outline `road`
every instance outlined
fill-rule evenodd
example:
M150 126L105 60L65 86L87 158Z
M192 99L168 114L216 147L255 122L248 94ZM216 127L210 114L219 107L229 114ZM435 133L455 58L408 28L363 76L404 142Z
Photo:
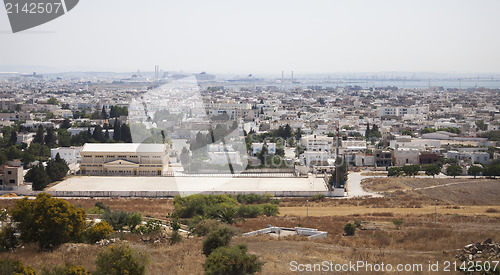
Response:
M370 178L374 176L364 176L360 174L363 172L351 172L353 173L349 173L347 183L347 197L356 197L365 196L378 197L382 197L382 195L375 193L365 191L361 186L361 181L366 178Z

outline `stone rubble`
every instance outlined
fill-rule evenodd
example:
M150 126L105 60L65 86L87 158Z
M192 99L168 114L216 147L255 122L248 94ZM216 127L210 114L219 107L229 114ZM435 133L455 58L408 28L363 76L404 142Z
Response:
M479 258L486 259L500 259L500 243L496 243L492 241L493 240L489 238L483 242L478 242L471 244L466 245L463 249L458 250L458 254L454 257L462 261L471 261Z

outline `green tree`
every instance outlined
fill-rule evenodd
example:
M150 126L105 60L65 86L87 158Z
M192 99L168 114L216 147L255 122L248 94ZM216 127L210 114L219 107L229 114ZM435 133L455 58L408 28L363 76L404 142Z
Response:
M115 119L114 125L113 128L114 132L113 139L116 141L122 141L121 134L121 126L118 121L118 119Z
M451 165L446 168L446 172L448 176L453 176L454 178L462 174L462 167L459 165Z
M2 165L6 163L8 159L6 154L4 154L6 153L0 150L0 165Z
M413 137L416 136L409 130L403 130L402 133L402 135L405 135Z
M500 164L490 164L492 165L487 165L484 170L483 174L486 176L495 178L496 176L500 176Z
M17 142L17 134L15 130L12 130L10 135L9 142L11 145L15 145Z
M52 182L61 180L66 176L68 171L69 171L69 168L65 161L60 156L58 152L54 160L49 160L47 164L46 171Z
M345 224L344 228L344 232L347 236L351 236L355 235L356 227L356 225L352 223L349 223Z
M92 136L92 138L99 142L105 141L104 140L103 130L102 127L99 125L97 125L94 129Z
M295 139L298 141L300 140L302 136L302 132L301 128L298 128L296 131L295 135Z
M398 177L402 175L403 171L404 170L400 167L392 167L388 169L388 172L387 176L390 177Z
M127 243L117 243L119 244L114 244L104 249L98 254L96 262L97 269L96 274L116 275L129 274L140 275L145 273L147 264L149 263L149 257L144 252L132 249Z
M480 175L484 170L484 168L480 166L476 165L472 165L468 170L468 174L474 176L475 179L476 177L476 176Z
M10 225L8 224L3 226L0 230L0 252L5 252L16 248L18 244L18 240L15 234L16 230Z
M110 235L113 231L112 227L105 221L100 221L100 222L89 228L85 233L87 241L91 244L95 244L96 242L106 238Z
M47 102L48 104L53 105L58 105L59 103L59 102L55 97L51 97Z
M17 223L17 228L20 232L20 236L21 240L27 243L38 242L39 246L42 250L51 250L66 242L75 241L80 240L84 231L86 215L85 211L72 205L65 200L54 198L49 194L41 193L37 195L35 200L24 198L17 201L11 212L12 220Z
M127 124L123 123L121 127L121 140L126 143L132 143L132 137L131 133L130 128Z
M259 259L258 256L247 254L247 249L246 245L237 245L230 247L219 247L208 256L204 266L206 274L254 274L261 271L263 264Z
M129 228L130 231L133 231L138 225L142 224L142 214L138 212L131 212L133 213L129 213L127 218L126 223Z
M263 165L267 162L266 161L268 154L268 150L267 145L265 142L262 146L261 150L257 153L257 157L260 161L261 165Z
M71 127L71 123L69 119L67 118L66 118L61 125L61 128L66 129L72 128Z
M433 178L440 173L441 169L438 164L428 164L423 166L423 170L424 170L426 175L431 176L433 176Z
M269 217L272 216L277 216L279 213L279 209L278 205L269 203L268 203L261 205L263 212L263 214Z
M50 147L51 147L55 145L57 140L54 129L52 128L47 128L47 132L44 139L46 145Z
M15 145L12 145L8 147L5 152L8 159L9 160L19 159L22 158L23 152L16 147Z
M38 165L33 167L28 171L24 177L25 182L31 182L32 184L32 189L37 191L42 190L47 187L51 180L41 162Z
M402 167L402 169L406 176L413 176L417 175L420 170L420 166L418 165L406 165Z
M107 112L106 114L105 106L102 107L101 116L102 119L107 119Z
M29 153L27 150L23 152L22 157L22 161L24 165L24 167L28 167L30 163L35 161L36 160L34 155Z
M208 234L206 238L203 242L203 252L205 256L209 256L213 251L219 247L229 245L230 241L231 241L232 237L236 235L235 231L231 228L227 227L219 227L213 231Z
M488 125L482 120L479 120L475 122L476 125L478 129L482 131L486 131L488 129Z
M40 144L44 144L44 130L41 126L40 128L38 128L34 137L33 142L36 143Z

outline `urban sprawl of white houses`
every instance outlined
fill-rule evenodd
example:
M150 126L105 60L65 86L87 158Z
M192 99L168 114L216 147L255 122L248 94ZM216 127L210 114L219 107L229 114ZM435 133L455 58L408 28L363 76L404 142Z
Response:
M75 113L98 114L103 110L109 114L111 106L128 106L128 116L117 118L121 123L145 125L145 129L164 129L172 144L145 144L132 133L135 144L87 144L80 146L51 148L51 159L57 154L75 167L74 172L90 175L166 175L180 160L182 150L195 140L199 133L209 135L218 119L236 121L236 132L261 134L269 133L288 126L295 135L300 130L300 141L284 143L284 159L301 173L331 171L337 158L342 156L351 167L372 167L376 169L413 164L428 164L438 162L441 158L454 159L465 168L476 163L486 164L499 157L498 144L480 136L484 133L500 129L500 108L499 91L481 88L467 89L447 89L435 87L423 89L401 89L390 87L364 89L360 87L286 87L276 83L236 83L205 82L200 85L182 86L156 84L149 82L112 81L104 77L87 79L35 78L14 77L0 81L0 125L4 127L20 123L22 131L18 132L16 143L30 145L38 128L59 128L64 119L69 119L74 126L67 130L72 136L89 129L93 132L95 126L113 125L113 119L86 116L75 118ZM268 155L275 155L280 145L275 141L253 141L244 153L231 138L229 144L218 141L208 146L205 161L215 164L238 164L255 163L262 148L266 145ZM4 176L15 164L9 163L2 170L2 184L19 184L23 177ZM113 130L110 126L107 133L113 138ZM337 129L339 137L337 156ZM177 141L182 141L180 146L176 146ZM157 119L162 111L163 118ZM378 133L372 135L375 128Z

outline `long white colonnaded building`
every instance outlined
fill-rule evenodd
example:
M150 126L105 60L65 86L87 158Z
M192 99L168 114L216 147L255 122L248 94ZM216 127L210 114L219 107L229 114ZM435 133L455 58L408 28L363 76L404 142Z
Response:
M81 157L80 170L83 175L127 176L162 176L168 165L168 144L162 144L125 143L86 143L83 147L80 153Z

